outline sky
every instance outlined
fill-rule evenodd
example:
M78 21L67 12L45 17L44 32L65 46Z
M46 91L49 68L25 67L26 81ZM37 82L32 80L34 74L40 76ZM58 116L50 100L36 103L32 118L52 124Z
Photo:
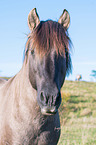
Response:
M71 53L73 68L72 74L68 77L65 79L74 80L75 80L77 74L81 74L82 76L82 80L87 81L96 81L95 79L90 76L92 70L96 70L96 0L47 0L49 1L43 0L15 0L17 1L9 0L0 0L0 76L4 76L11 77L18 73L22 66L23 62L23 58L25 46L27 40L27 36L30 32L29 27L28 29L27 21L28 15L31 9L36 8L40 18L40 20L44 20L51 19L57 22L62 13L64 9L68 10L71 20L69 30L68 28L69 35L73 44L72 48Z

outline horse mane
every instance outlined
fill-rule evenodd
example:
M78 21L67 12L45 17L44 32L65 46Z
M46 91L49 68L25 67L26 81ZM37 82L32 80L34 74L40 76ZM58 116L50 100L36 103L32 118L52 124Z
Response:
M46 21L41 21L39 25L34 29L32 33L28 35L28 40L26 44L26 54L27 52L31 47L31 50L36 49L37 53L42 56L44 56L44 55L49 53L51 50L51 49L55 48L56 50L57 55L59 54L65 56L66 58L66 71L68 75L71 71L71 62L70 51L71 41L68 35L68 33L66 29L60 24L57 22L50 20Z

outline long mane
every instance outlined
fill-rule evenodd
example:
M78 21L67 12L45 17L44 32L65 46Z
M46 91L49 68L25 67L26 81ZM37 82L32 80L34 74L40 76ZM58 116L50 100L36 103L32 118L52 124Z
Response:
M50 20L47 21L41 21L39 25L36 27L32 33L28 35L28 40L26 44L26 51L27 49L26 53L29 49L29 47L32 51L32 49L36 49L37 53L43 56L44 55L49 53L53 48L56 49L57 56L58 54L63 55L66 57L66 71L68 75L71 71L71 62L70 51L71 41L68 35L68 33L66 29L60 24L57 22Z

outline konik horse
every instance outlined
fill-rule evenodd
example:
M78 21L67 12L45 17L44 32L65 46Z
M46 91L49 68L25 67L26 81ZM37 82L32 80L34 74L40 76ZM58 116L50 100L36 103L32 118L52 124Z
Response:
M50 20L44 21L40 21L35 7L28 15L28 25L31 32L28 36L28 39L26 45L23 65L19 73L18 73L13 77L6 81L1 80L0 91L0 145L57 145L60 135L60 124L58 111L61 101L61 95L60 90L64 82L66 74L70 73L71 71L70 42L67 29L69 28L70 18L68 11L64 10L60 18L57 22Z

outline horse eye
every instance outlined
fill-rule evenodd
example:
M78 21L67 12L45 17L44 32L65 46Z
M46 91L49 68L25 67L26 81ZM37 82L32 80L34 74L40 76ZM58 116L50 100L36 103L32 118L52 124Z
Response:
M34 50L32 50L31 52L32 56L34 54Z

